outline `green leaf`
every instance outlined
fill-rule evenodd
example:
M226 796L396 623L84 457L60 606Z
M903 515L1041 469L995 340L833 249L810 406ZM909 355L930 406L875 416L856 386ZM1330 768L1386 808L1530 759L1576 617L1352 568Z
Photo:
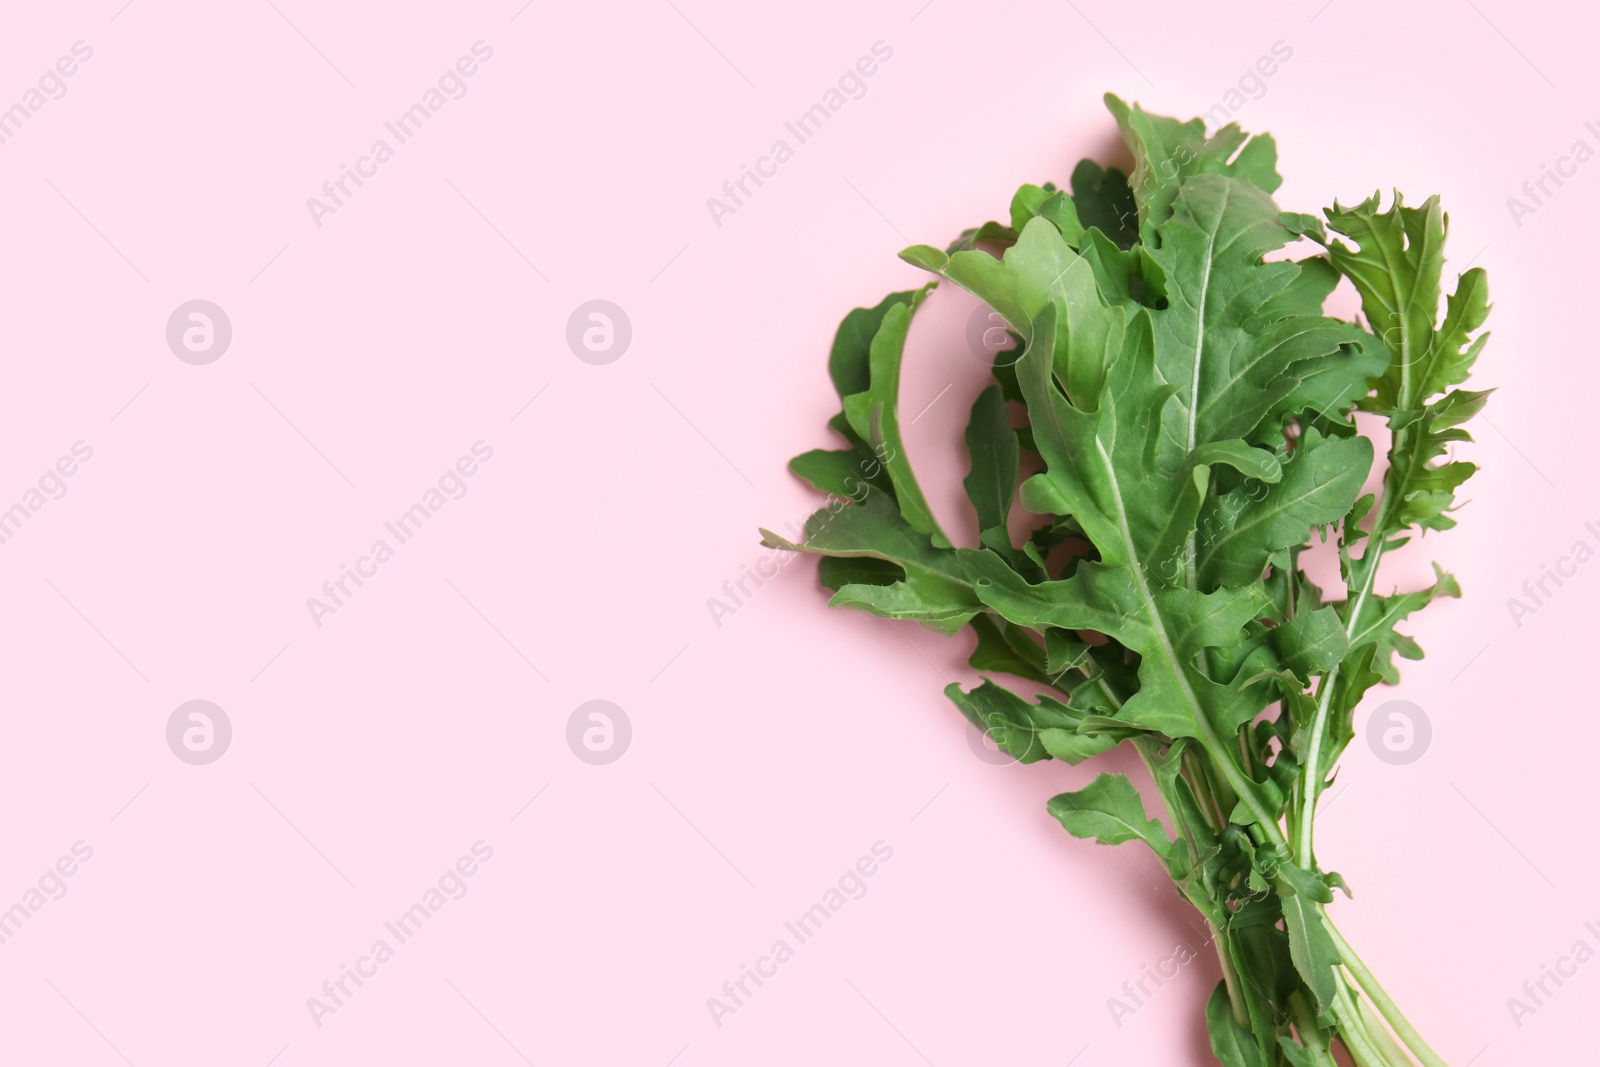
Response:
M1422 380L1420 396L1433 396L1465 381L1473 364L1490 336L1486 333L1473 337L1485 322L1490 309L1486 272L1481 268L1472 268L1459 277L1456 289L1449 298L1446 315L1419 363Z
M790 464L792 470L819 490L837 496L857 499L863 494L862 483L893 495L893 483L879 456L862 434L858 434L842 411L828 423L851 447L841 451L815 450L794 458ZM835 335L829 358L830 377L841 399L869 389L871 384L871 344L891 308L910 304L917 294L913 291L891 294L875 307L854 309L846 315Z
M942 275L978 296L1026 338L1033 334L1035 321L1050 304L1059 305L1055 334L1027 342L1048 354L1055 374L1075 404L1092 410L1102 387L1107 369L1122 348L1127 311L1110 307L1097 288L1096 258L1079 256L1050 222L1036 218L1025 227L1016 243L998 260L984 252L962 252L953 257Z
M1056 228L1071 247L1077 248L1084 237L1085 231L1072 198L1048 183L1044 187L1028 184L1021 186L1013 198L1010 208L1012 239L1035 217L1045 218Z
M1148 243L1157 227L1166 221L1168 212L1183 183L1193 175L1224 174L1252 184L1266 194L1274 192L1282 182L1276 171L1276 147L1270 135L1251 137L1233 123L1207 138L1203 119L1179 120L1150 114L1108 92L1104 101L1116 120L1136 162L1130 185L1139 203L1142 235Z
M909 264L934 273L941 273L948 262L948 256L936 248L926 245L915 245L901 251L898 256Z
M1378 387L1377 404L1382 408L1403 409L1426 397L1417 390L1427 372L1418 364L1433 356L1433 333L1441 295L1445 217L1438 197L1431 197L1419 208L1407 208L1397 192L1390 211L1380 212L1377 194L1350 209L1337 204L1325 211L1331 229L1357 242L1355 249L1339 240L1329 244L1329 257L1336 268L1354 284L1373 333L1390 349L1394 360Z
M1116 404L1101 403L1091 410L1070 403L1057 387L1052 371L1057 358L1059 309L1053 304L1045 306L1033 328L1033 338L1016 368L1037 445L1047 469L1023 485L1023 502L1030 510L1072 514L1108 564L1137 567L1146 579L1167 583L1175 576L1163 573L1164 564L1179 552L1200 500L1195 481L1150 478L1151 457L1160 444L1159 412L1173 392L1153 371L1154 349L1145 315L1136 315L1127 331L1118 326L1122 311L1074 302L1080 325L1066 324L1065 345L1075 336L1087 338L1089 361L1099 361L1115 342L1118 349L1103 377L1099 401L1115 396ZM1088 272L1080 260L1061 275L1087 281ZM1079 359L1075 348L1068 353L1068 363Z
M1260 579L1272 552L1305 542L1312 528L1340 520L1349 512L1369 472L1373 456L1371 443L1367 438L1324 439L1310 429L1283 469L1282 478L1274 486L1248 481L1225 495L1213 498L1200 518L1199 572L1204 586L1236 586Z
M1446 530L1456 525L1448 513L1453 507L1455 490L1476 471L1476 466L1466 461L1434 462L1448 453L1450 444L1472 440L1469 434L1459 426L1482 409L1490 393L1456 389L1424 409L1414 419L1398 414L1389 420L1401 442L1398 455L1392 454L1384 490L1400 503L1388 515L1393 527L1415 526L1423 529Z
M883 465L871 456L870 449L834 450L814 450L795 457L790 462L790 469L818 490L839 497L854 499L862 497L887 479L877 479Z
M1020 451L1015 434L1011 429L1009 411L999 386L991 386L980 394L973 407L966 434L966 441L971 460L971 470L963 484L977 512L981 531L1004 531L1018 478Z
M1142 306L1147 286L1140 272L1152 266L1141 250L1123 250L1109 237L1096 229L1089 229L1081 243L1080 254L1090 266L1102 297L1109 305L1131 307Z
M1334 969L1342 962L1315 900L1305 895L1297 893L1280 897L1291 957L1297 971L1314 997L1317 1013L1320 1017L1330 1011L1336 995L1337 983Z
M981 609L960 585L954 584L903 581L885 585L852 584L840 587L829 602L830 606L855 608L886 619L915 621L946 636L953 636L964 628Z
M1274 779L1269 778L1257 783L1258 794L1265 800L1267 808L1272 811L1280 810L1284 801L1284 795ZM1229 815L1230 823L1240 826L1258 826L1262 823L1256 811L1251 808L1242 798Z
M871 346L889 312L895 308L910 305L917 295L917 291L905 291L891 294L873 308L855 308L843 319L835 335L829 358L830 375L840 399L869 390L871 383Z
M1083 664L1090 656L1092 648L1068 631L1053 628L1045 630L1046 670L1054 676Z
M1323 1064L1337 1064L1330 1057L1319 1060L1311 1049L1304 1047L1293 1042L1288 1035L1284 1035L1279 1038L1279 1047L1289 1067L1319 1067Z
M1241 984L1249 1011L1252 1031L1264 1062L1271 1064L1277 1028L1289 1021L1288 1006L1290 997L1301 987L1291 958L1286 933L1277 927L1283 915L1277 898L1271 894L1244 900L1234 912L1223 935L1242 978Z
M1272 639L1285 664L1303 683L1308 684L1313 675L1325 673L1343 659L1350 646L1343 621L1333 607L1325 607L1300 614L1272 630Z
M1320 244L1326 244L1327 240L1326 231L1322 219L1316 215L1293 212L1285 212L1279 217L1283 225L1298 236L1308 237Z
M1047 809L1073 836L1107 845L1116 845L1135 840L1143 841L1166 863L1171 863L1176 855L1173 842L1159 823L1146 815L1141 797L1124 774L1103 774L1082 790L1057 794L1047 803Z
M1261 306L1260 313L1268 320L1297 315L1317 315L1322 313L1326 301L1337 286L1341 276L1326 256L1315 256L1295 261L1298 272L1288 285ZM1286 215L1279 215L1279 221L1292 236L1297 232Z
M1072 765L1076 765L1110 750L1123 740L1135 735L1137 731L1127 729L1093 728L1096 724L1087 722L1075 731L1062 728L1052 728L1041 731L1040 742L1052 757ZM1094 688L1092 684L1078 686L1080 691Z
M1271 859L1271 872L1281 896L1286 894L1301 897L1322 904L1330 903L1333 899L1331 890L1322 876L1285 860L1280 856Z
M1273 1067L1262 1056L1252 1034L1235 1020L1225 982L1219 982L1209 999L1206 1008L1207 1027L1212 1051L1223 1067Z
M1072 198L1061 192L1055 192L1039 206L1038 216L1050 221L1060 232L1069 245L1078 249L1085 236L1086 230L1078 214L1076 206Z
M796 544L768 530L762 530L764 546L824 555L873 557L902 565L909 571L925 572L959 580L963 573L953 552L933 546L930 537L911 528L885 494L871 493L859 505L842 502L816 511L805 523L803 543Z
M1278 457L1268 450L1252 446L1241 440L1236 439L1208 443L1200 446L1191 453L1191 462L1198 466L1209 466L1213 464L1223 464L1243 475L1260 482L1270 484L1278 482L1282 476L1282 466Z
M1191 880L1198 875L1202 880L1215 872L1206 870L1207 865L1215 865L1218 859L1240 837L1230 835L1226 832L1220 837L1210 828L1201 809L1193 784L1184 776L1186 755L1192 744L1186 739L1175 741L1157 754L1150 754L1156 746L1150 739L1137 742L1145 753L1154 779L1167 807L1181 845L1190 845L1190 856L1198 861L1198 871L1192 869L1187 876Z
M893 564L905 571L905 580L891 584L847 584L839 586L830 604L852 607L891 619L912 619L948 635L957 632L982 609L953 552L934 546L931 537L909 526L887 494L872 493L862 503L823 508L807 519L804 542L798 545L772 532L763 529L763 545L826 556L870 558Z
M1031 184L1024 184L1017 191L1012 200L1010 207L1011 228L1019 232L1035 217L1039 215L1041 205L1055 193L1053 187L1047 188Z
M1348 715L1368 689L1380 682L1398 684L1400 676L1395 657L1417 660L1423 657L1422 650L1412 638L1396 631L1395 626L1439 597L1460 597L1461 591L1455 579L1434 564L1436 581L1425 589L1389 596L1368 595L1359 625L1350 634L1350 649L1343 662L1336 699L1345 720L1339 732L1348 735Z
M1284 314L1293 303L1283 299L1297 284L1303 268L1291 262L1263 262L1263 256L1283 246L1292 236L1278 220L1279 211L1265 193L1243 180L1203 173L1184 182L1171 204L1171 218L1158 227L1161 244L1149 253L1165 274L1166 308L1152 312L1158 374L1178 386L1177 402L1168 408L1164 430L1188 452L1203 443L1256 436L1262 425L1276 426L1276 416L1300 384L1299 364L1310 362L1310 369L1340 357L1345 347L1363 336L1346 323L1314 313Z
M1157 444L1156 398L1169 394L1149 369L1153 352L1147 330L1132 333L1106 379L1105 396L1117 398L1092 414L1075 409L1054 387L1045 353L1053 350L1056 308L1052 303L1035 324L1033 341L1017 368L1039 447L1049 469L1024 486L1024 503L1031 507L1049 491L1056 511L1071 513L1100 551L1101 563L1081 564L1064 580L1031 586L1003 570L999 558L965 550L957 552L981 600L1007 618L1035 628L1094 629L1140 654L1139 690L1116 715L1128 725L1202 740L1209 752L1227 759L1222 740L1259 711L1259 697L1208 677L1196 665L1207 647L1238 644L1243 627L1267 606L1259 587L1211 594L1169 586L1178 574L1164 574L1162 562L1175 556L1192 525L1200 494L1192 481L1180 480L1163 487L1150 477L1148 456ZM1258 796L1251 807L1266 810Z
M1116 168L1105 169L1092 160L1085 159L1078 164L1071 175L1070 184L1075 210L1083 228L1097 230L1117 248L1126 249L1132 246L1138 238L1138 220L1137 207L1126 175Z
M1350 340L1338 350L1300 361L1295 366L1295 384L1272 408L1272 412L1251 435L1251 439L1267 443L1281 441L1283 420L1294 418L1348 435L1356 432L1347 415L1367 400L1371 380L1381 377L1389 366L1390 357L1386 348L1353 324L1346 331Z
M1140 654L1139 691L1124 704L1116 717L1125 725L1159 732L1173 738L1213 736L1230 733L1252 717L1259 706L1234 687L1214 682L1193 665L1205 649L1239 642L1243 627L1266 605L1259 589L1224 590L1209 594L1187 589L1164 589L1152 592L1150 601L1125 569L1081 563L1069 578L1029 586L994 553L960 549L956 551L978 597L988 606L1013 622L1036 629L1097 630Z
M1016 242L998 260L984 251L959 252L951 258L940 274L977 295L1025 337L1029 334L1032 321L1050 300L1063 273L1078 260L1077 254L1052 224L1036 217L1023 228Z
M898 565L884 560L859 556L825 556L819 559L819 582L825 588L835 592L845 585L889 585L905 580L906 571Z
M946 686L946 694L976 727L986 732L999 748L1024 764L1054 757L1066 759L1073 763L1108 750L1127 735L1126 731L1082 731L1083 714L1046 695L1031 702L988 679L969 692L962 690L958 682Z
M902 515L913 529L929 535L936 546L949 548L950 543L933 516L906 456L898 422L898 404L901 362L911 317L931 286L912 293L909 301L891 304L883 315L880 324L869 345L869 382L863 390L844 397L844 412L853 431L870 445L874 455L880 457L894 486L896 499Z
M1012 625L1005 620L987 615L977 615L970 624L977 638L977 643L968 661L975 670L1005 672L1048 685L1057 672L1049 672L1045 652L1033 639L1025 628Z
M1010 227L995 221L989 221L979 227L963 231L962 235L947 247L945 254L952 255L959 251L975 250L981 243L991 242L1005 244L1013 243L1017 238L1017 232ZM938 262L930 257L922 258L924 254L918 253L919 259L908 259L907 261L925 269L924 264ZM905 253L901 253L901 258L906 259Z

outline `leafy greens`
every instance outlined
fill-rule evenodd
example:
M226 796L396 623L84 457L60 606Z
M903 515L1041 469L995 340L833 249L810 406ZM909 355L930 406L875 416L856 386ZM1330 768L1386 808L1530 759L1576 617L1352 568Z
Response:
M934 280L844 318L828 363L843 409L830 423L847 447L797 456L790 468L817 489L852 501L813 516L799 545L763 530L764 544L816 554L833 604L977 638L970 665L1051 691L1030 699L989 677L971 691L952 684L947 696L1002 749L1024 764L1054 758L1077 764L1126 741L1141 754L1168 821L1155 820L1127 776L1102 774L1084 789L1055 796L1047 808L1071 835L1109 845L1143 842L1210 926L1223 977L1206 1011L1213 1052L1226 1067L1330 1067L1337 1043L1362 1067L1443 1066L1330 921L1326 907L1344 880L1323 868L1312 845L1316 805L1353 733L1354 710L1372 685L1398 682L1397 658L1420 658L1420 647L1395 627L1436 597L1460 595L1450 575L1417 592L1381 594L1377 574L1383 555L1428 530L1449 529L1456 491L1475 468L1446 456L1488 394L1460 388L1487 339L1485 273L1469 269L1443 299L1445 216L1436 197L1416 207L1370 199L1316 216L1282 212L1271 197L1281 183L1273 138L1158 116L1106 97L1135 161L1131 175L1084 160L1066 190L1025 184L1011 201L1008 220L970 229L945 249L918 244L900 255ZM908 327L930 290L945 280L978 296L1024 340L1021 353L977 399L964 437L972 462L964 486L978 518L979 544L957 546L938 524L902 446L897 401ZM1307 578L1299 557L1318 537L1335 539L1346 595L1331 600ZM1352 417L1357 410L1386 421L1391 435L1381 493L1361 495L1376 456ZM1364 324L1326 316L1322 306L1342 277L1359 293ZM1046 520L1019 544L1009 519L1017 505Z

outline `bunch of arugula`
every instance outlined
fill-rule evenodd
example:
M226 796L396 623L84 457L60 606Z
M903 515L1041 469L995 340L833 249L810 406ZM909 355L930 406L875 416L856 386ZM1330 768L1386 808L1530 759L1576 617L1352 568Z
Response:
M1333 925L1326 908L1343 879L1321 867L1312 845L1316 804L1352 734L1353 710L1374 684L1399 681L1395 657L1420 658L1421 649L1395 626L1436 597L1460 595L1447 573L1420 591L1382 595L1376 581L1382 555L1425 531L1450 528L1454 493L1475 467L1443 456L1488 395L1459 388L1487 338L1485 273L1469 269L1441 309L1445 217L1436 197L1415 208L1374 198L1316 216L1281 212L1270 196L1280 185L1273 139L1151 115L1106 96L1135 162L1131 176L1084 160L1066 190L1025 184L1010 203L1010 220L967 231L945 251L921 244L901 252L903 260L972 292L1006 320L1022 347L975 403L966 435L972 466L964 484L982 529L978 547L956 546L938 524L904 452L896 404L909 322L936 281L846 315L833 344L829 369L844 409L829 423L848 447L796 456L791 469L834 501L809 519L802 545L763 530L764 544L815 554L832 603L977 639L971 666L1028 681L1033 700L991 679L946 695L1002 749L1024 764L1053 757L1076 764L1127 741L1143 757L1172 830L1150 817L1128 777L1101 773L1087 788L1054 796L1047 808L1072 835L1110 845L1144 842L1209 925L1223 975L1206 1008L1212 1050L1226 1067L1327 1067L1339 1042L1360 1067L1443 1066ZM1335 537L1346 594L1330 601L1301 568L1301 552ZM1386 421L1391 435L1381 493L1361 495L1375 452L1352 419L1358 409ZM1359 292L1365 325L1324 316L1322 306L1342 276ZM1021 482L1020 505L1045 520L1019 545L1007 531L1025 455L1041 471ZM1265 258L1301 240L1320 247L1306 259Z

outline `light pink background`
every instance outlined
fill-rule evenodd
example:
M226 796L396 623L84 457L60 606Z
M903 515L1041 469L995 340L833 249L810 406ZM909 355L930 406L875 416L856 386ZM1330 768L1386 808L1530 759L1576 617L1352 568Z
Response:
M1396 692L1432 717L1433 749L1407 768L1381 764L1358 737L1323 820L1319 851L1358 893L1335 909L1345 929L1451 1064L1589 1063L1600 966L1587 967L1519 1030L1505 1003L1600 920L1594 885L1591 661L1600 563L1588 565L1519 629L1505 602L1600 520L1593 456L1579 443L1600 386L1591 331L1600 163L1591 163L1518 228L1505 202L1599 120L1593 14L1489 0L1422 5L1356 0L1231 5L859 2L772 8L707 0L617 4L316 5L297 0L103 0L13 7L0 34L0 107L16 101L79 39L95 54L0 151L5 377L0 396L0 508L17 501L79 439L95 456L0 551L5 710L0 909L18 901L80 839L95 853L0 951L0 1063L69 1065L435 1063L1099 1065L1207 1063L1200 1009L1217 976L1210 958L1190 965L1119 1029L1105 1002L1196 932L1148 858L1073 841L1045 816L1044 799L1097 769L986 764L939 688L964 669L965 642L825 608L810 562L793 562L718 628L706 601L765 557L754 528L802 518L816 498L783 469L791 454L827 443L826 349L841 314L922 279L893 253L998 216L1020 181L1064 180L1080 156L1114 151L1104 89L1186 116L1212 107L1280 39L1294 52L1237 119L1279 137L1286 207L1304 211L1392 186L1446 198L1456 265L1486 265L1497 305L1479 381L1500 387L1469 456L1481 464L1460 528L1406 551L1386 574L1410 583L1439 557L1467 590L1411 627L1429 651ZM940 511L964 529L955 440L985 373L961 342L972 298L951 290L933 296L914 327L903 410L929 408L910 433ZM480 439L495 458L337 614L314 626L305 603ZM719 229L704 204L880 39L894 51L855 99ZM735 1015L715 1026L705 1003L880 839L894 858ZM480 838L494 859L320 1029L305 1005ZM304 205L480 39L494 58L321 229ZM609 367L580 363L563 339L571 310L594 297L618 302L632 319L633 345ZM199 296L231 316L233 347L209 367L180 363L163 339L168 314ZM235 737L219 763L189 767L166 748L167 716L197 697L225 708ZM589 767L566 747L568 715L596 697L625 708L635 736L619 763Z

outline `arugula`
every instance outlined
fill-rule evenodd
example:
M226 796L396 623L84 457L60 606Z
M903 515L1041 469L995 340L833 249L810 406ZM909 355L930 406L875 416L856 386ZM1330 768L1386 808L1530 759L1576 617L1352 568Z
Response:
M1129 777L1110 773L1052 799L1047 809L1071 835L1111 846L1142 842L1210 926L1223 977L1205 1011L1213 1052L1228 1067L1324 1067L1342 1045L1361 1067L1442 1066L1331 921L1328 909L1344 880L1321 865L1313 847L1316 804L1352 736L1355 708L1374 685L1399 681L1396 658L1420 658L1421 648L1396 627L1436 598L1461 592L1446 572L1422 590L1382 592L1378 572L1383 555L1425 532L1450 529L1456 492L1475 467L1449 456L1488 394L1461 388L1486 342L1486 275L1470 269L1443 298L1445 218L1438 202L1335 205L1318 217L1279 209L1276 143L1230 125L1208 136L1202 120L1165 119L1108 95L1107 104L1135 160L1131 175L1084 160L1066 188L1023 184L1002 221L983 223L947 246L916 245L900 255L934 280L845 316L829 360L842 411L829 424L846 446L797 456L791 469L834 500L809 519L800 544L762 530L764 544L815 554L832 603L973 638L970 662L986 679L946 695L1016 760L1083 762L1126 742L1138 752L1168 818L1153 818ZM972 463L963 484L978 522L978 543L958 546L939 525L905 453L899 427L899 378L910 321L934 287L946 281L972 292L1003 318L1024 347L975 401L964 437ZM1330 600L1304 574L1299 557L1317 540L1335 540L1345 590ZM1381 493L1360 495L1376 456L1352 417L1357 410L1386 421L1390 432ZM1342 278L1361 296L1362 323L1326 316L1322 305ZM1044 520L1020 542L1010 533L1018 506ZM1031 697L1000 683L1000 674L1027 682Z

